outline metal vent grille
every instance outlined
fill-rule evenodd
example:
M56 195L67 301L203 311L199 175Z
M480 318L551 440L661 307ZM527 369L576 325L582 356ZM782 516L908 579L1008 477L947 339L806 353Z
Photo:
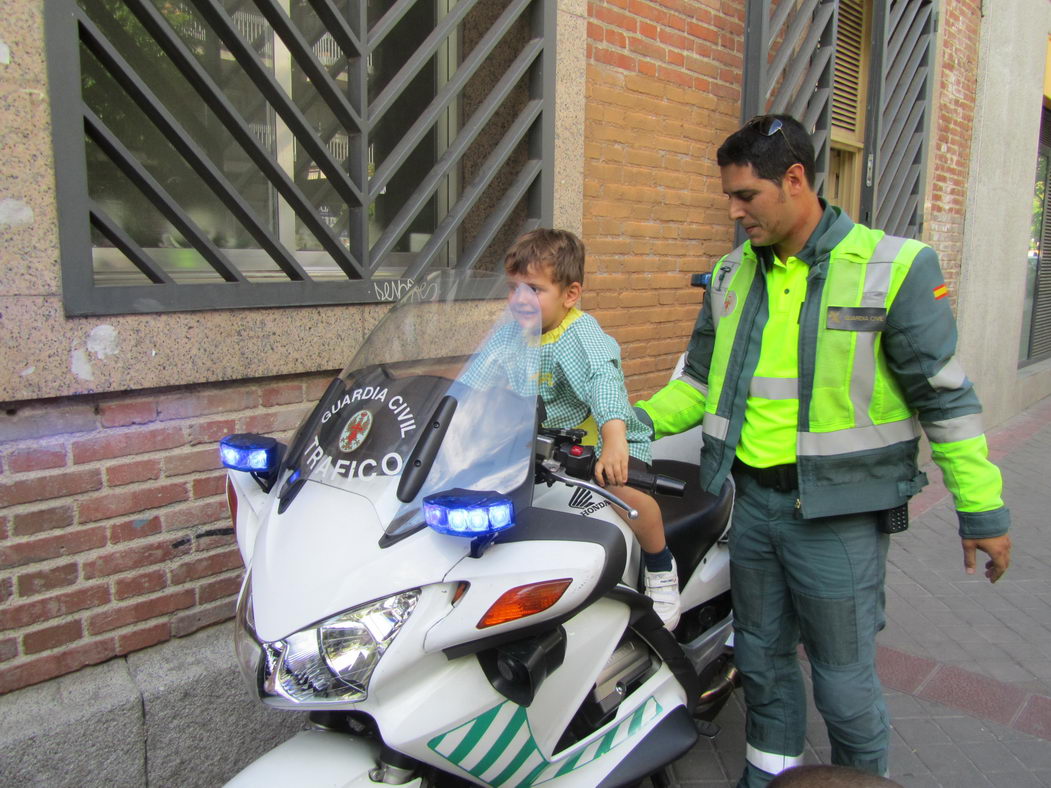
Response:
M821 193L827 173L832 101L835 0L749 0L747 11L748 20L745 47L746 68L744 77L743 120L760 113L786 113L798 118L811 133L816 153L816 188Z
M552 127L554 4L533 0L172 0L49 0L46 6L62 234L63 282L67 314L88 314L384 301L393 299L432 266L493 266L515 233L551 218Z
M871 206L871 224L895 235L918 237L921 231L923 171L929 115L929 84L933 61L934 7L932 0L891 0L877 17L876 43L881 47L876 70L878 103L873 150L874 155L875 187L868 196L867 204Z

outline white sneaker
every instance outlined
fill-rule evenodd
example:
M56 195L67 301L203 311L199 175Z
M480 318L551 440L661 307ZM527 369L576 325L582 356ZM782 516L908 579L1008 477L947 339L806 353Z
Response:
M669 631L673 630L679 624L681 608L677 567L673 557L671 570L654 572L644 571L645 594L652 600L655 611Z

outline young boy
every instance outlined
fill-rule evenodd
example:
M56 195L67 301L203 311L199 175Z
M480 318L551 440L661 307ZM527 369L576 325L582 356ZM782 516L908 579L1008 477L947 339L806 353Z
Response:
M582 428L592 417L600 434L595 479L640 513L636 521L626 520L626 513L617 508L641 544L645 566L645 594L652 599L655 610L668 629L674 629L681 615L676 564L666 544L661 513L656 501L646 493L625 485L629 463L644 465L651 459L650 434L629 405L617 342L603 332L596 320L576 307L583 289L585 251L582 242L569 231L539 228L518 238L505 255L505 270L512 286L527 285L536 295L542 332L539 389L547 414L544 426L555 428ZM536 307L531 304L512 303L517 314Z

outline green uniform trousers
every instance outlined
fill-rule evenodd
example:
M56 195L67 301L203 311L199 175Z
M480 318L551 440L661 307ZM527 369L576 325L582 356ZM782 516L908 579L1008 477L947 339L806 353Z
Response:
M807 706L803 678L797 658L797 644L803 643L810 663L815 703L826 724L832 748L831 762L879 775L886 774L890 725L875 666L876 634L884 625L884 585L888 537L878 531L875 514L867 513L805 520L796 508L797 491L781 492L761 486L749 476L734 474L738 489L729 540L735 637L735 661L742 674L747 710L747 764L738 788L765 785L776 772L801 762L805 739Z

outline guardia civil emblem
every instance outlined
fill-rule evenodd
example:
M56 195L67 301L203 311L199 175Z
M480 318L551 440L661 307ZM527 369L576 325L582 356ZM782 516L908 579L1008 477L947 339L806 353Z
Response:
M737 300L737 296L735 291L729 290L726 294L723 301L723 313L727 315L733 312L736 306Z
M372 414L366 410L360 410L351 417L344 427L339 439L339 449L344 452L351 452L358 448L368 435L373 423Z

